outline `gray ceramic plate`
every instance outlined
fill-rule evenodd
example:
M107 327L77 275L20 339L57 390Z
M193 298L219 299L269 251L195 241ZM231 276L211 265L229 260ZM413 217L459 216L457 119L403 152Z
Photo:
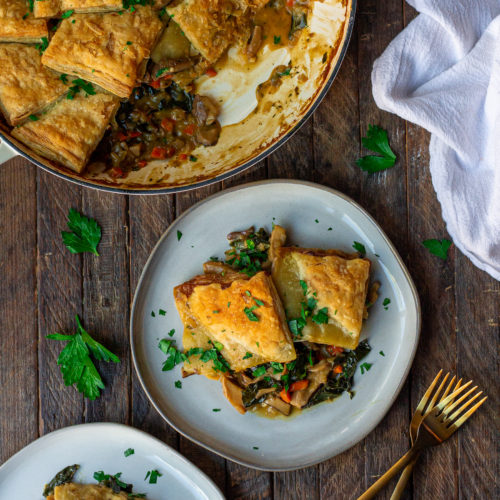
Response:
M44 486L58 472L68 465L79 464L80 468L75 477L75 482L94 484L93 473L100 470L111 475L122 471L122 480L134 484L134 492L147 494L148 500L224 500L223 495L207 476L177 452L160 441L141 431L124 425L108 423L97 423L72 426L47 434L24 448L0 467L0 498L18 500L43 500L42 493ZM146 473L154 468L162 474L154 485L145 480ZM135 452L126 458L123 452L131 447Z
M171 426L193 441L225 457L250 467L272 471L297 469L323 461L351 447L373 430L391 406L403 384L411 365L418 341L420 325L420 307L414 284L397 252L375 221L357 204L339 192L318 185L296 181L264 181L234 188L215 195L195 205L172 224L156 246L144 270L135 295L131 320L131 341L134 364L143 387L154 406ZM365 361L372 364L371 369L363 375L358 371L355 376L355 397L351 400L346 394L332 403L321 404L291 418L266 419L250 413L240 416L225 399L219 383L200 376L192 376L182 381L182 389L175 388L174 382L181 379L179 367L170 372L162 372L163 353L157 348L158 340L165 337L168 331L175 329L174 339L181 343L182 325L174 304L172 291L174 286L201 272L203 262L212 256L222 257L227 246L226 233L251 226L271 228L273 221L287 228L290 242L301 246L351 250L354 240L365 245L368 257L373 261L373 278L381 282L380 299L373 308L363 330L363 336L369 339L372 349ZM386 296L391 301L386 310L381 303ZM166 310L166 315L159 315L160 309ZM183 236L178 241L178 230Z

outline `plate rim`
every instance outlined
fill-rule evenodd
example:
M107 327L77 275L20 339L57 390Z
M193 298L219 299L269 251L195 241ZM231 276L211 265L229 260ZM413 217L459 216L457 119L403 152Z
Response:
M262 180L246 183L222 190L199 201L190 207L171 222L151 251L143 268L135 290L130 314L129 331L130 347L134 369L144 392L152 405L159 414L175 431L196 444L224 458L249 468L267 472L284 472L298 470L319 464L336 456L349 449L367 437L380 423L392 407L406 381L412 366L420 338L422 319L421 305L416 286L405 264L395 246L375 219L361 205L345 194L333 188L309 181L290 179L266 179ZM134 323L139 292L157 250L170 233L177 227L178 223L192 212L205 204L229 193L241 190L271 184L283 184L300 185L324 191L335 197L339 197L360 211L376 228L396 260L406 279L415 305L416 319L416 331L408 362L394 392L389 399L380 417L374 424L368 425L355 442L349 442L339 448L334 452L316 460L312 460L298 467L266 467L238 458L231 453L220 451L190 435L173 424L169 418L154 400L147 388L139 369L135 347L134 330Z
M32 441L15 453L2 464L0 466L0 486L1 484L1 475L6 468L21 457L25 453L36 446L38 446L45 441L52 439L55 435L59 435L69 433L80 430L88 430L98 428L116 429L134 434L138 434L150 441L152 441L167 449L169 453L173 453L185 465L190 469L196 471L200 476L204 480L210 485L221 500L225 500L225 497L220 489L208 475L178 451L173 448L160 439L142 430L132 426L120 423L110 422L87 422L87 423L71 425L55 430L43 435Z

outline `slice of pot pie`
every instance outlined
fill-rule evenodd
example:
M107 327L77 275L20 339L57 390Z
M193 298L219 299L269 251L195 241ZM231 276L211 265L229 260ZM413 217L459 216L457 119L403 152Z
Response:
M44 157L57 161L78 173L82 171L92 153L102 138L109 123L113 117L119 105L119 98L106 93L98 93L94 95L86 95L78 94L72 99L63 99L54 105L52 109L39 116L37 120L27 122L11 131L14 137Z
M246 18L239 19L239 17L234 15L239 7L228 0L182 0L174 2L167 7L167 12L181 28L183 32L198 52L210 63L214 63L221 57L228 47L238 40L249 36L249 25Z
M0 44L0 104L0 108L9 123L14 126L23 121L31 115L34 115L42 111L68 91L68 87L62 82L58 74L42 65L40 53L36 47L17 43Z
M48 37L47 21L33 18L33 14L30 12L27 0L0 0L0 42L40 43L44 37Z
M368 291L371 262L365 258L359 258L359 254L349 254L336 250L309 249L293 247L284 247L284 229L276 225L271 241L272 276L278 290L289 319L290 328L298 340L307 341L338 346L343 348L354 349L358 347Z
M92 13L118 11L123 10L123 0L35 0L34 5L34 16L37 18L43 18L58 17L67 12L71 11L78 14L83 13Z
M91 14L79 14L63 20L42 57L42 63L57 71L77 76L94 83L120 97L127 98L144 74L146 63L152 49L163 28L163 24L159 18L157 13L151 6L138 7L134 12L126 11L119 13Z
M46 500L125 500L131 498L131 497L128 493L124 492L115 493L111 488L100 485L88 484L88 485L73 483L67 483L56 487L55 486L53 495L48 496Z
M183 347L189 357L184 364L184 374L198 373L214 379L219 379L223 370L217 370L217 364L203 358L198 352L215 348L227 362L232 371L239 372L266 362L288 362L294 360L296 355L283 308L277 292L270 276L264 272L259 272L250 278L225 266L227 270L220 274L208 273L198 276L178 286L174 290L176 305L184 325Z

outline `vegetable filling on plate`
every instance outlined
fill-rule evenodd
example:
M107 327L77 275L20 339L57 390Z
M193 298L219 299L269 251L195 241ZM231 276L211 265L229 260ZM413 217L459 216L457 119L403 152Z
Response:
M158 347L168 356L163 368L166 372L183 362L183 376L198 374L221 381L224 394L238 412L256 411L265 416L285 415L336 398L346 391L353 397L353 377L359 361L371 351L368 342L360 339L363 319L367 317L367 296L372 304L376 299L377 284L369 286L371 262L359 253L347 253L337 250L309 249L285 246L286 234L284 227L274 226L270 238L263 228L256 232L253 228L228 234L230 249L226 251L224 262L214 257L203 265L204 273L174 288L176 305L184 325L183 351L179 351L173 339L163 339Z

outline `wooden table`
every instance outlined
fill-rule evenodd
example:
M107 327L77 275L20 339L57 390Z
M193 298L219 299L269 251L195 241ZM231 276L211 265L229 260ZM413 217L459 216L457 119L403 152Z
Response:
M371 93L370 73L373 61L416 14L401 0L360 0L356 26L346 58L331 91L311 120L278 152L247 173L212 187L175 196L131 197L103 193L73 186L37 169L21 158L0 167L0 329L3 343L0 352L0 463L41 435L69 425L97 421L121 422L143 429L176 448L208 474L230 498L259 499L350 499L356 497L408 449L410 415L439 367L476 381L491 398L470 423L446 444L425 454L417 468L407 498L484 500L499 498L497 438L494 422L498 407L498 354L496 346L499 330L500 284L476 268L453 246L445 263L422 247L422 240L447 236L429 173L428 133L376 108ZM419 348L410 376L393 407L381 423L367 438L341 455L319 465L295 472L274 474L254 471L223 459L195 445L172 430L148 403L131 366L128 336L130 305L141 270L156 241L174 218L197 201L228 186L266 178L295 178L313 181L339 189L356 200L376 218L399 250L415 281L422 301L423 325ZM73 388L65 388L56 361L61 345L43 338L54 331L73 332L75 313L79 313L87 328L123 359L119 366L99 366L108 387L96 402L87 401ZM395 168L376 175L365 175L354 163L361 153L360 139L370 122L386 128L399 160ZM60 235L71 207L97 219L103 228L100 257L73 255L64 248Z

